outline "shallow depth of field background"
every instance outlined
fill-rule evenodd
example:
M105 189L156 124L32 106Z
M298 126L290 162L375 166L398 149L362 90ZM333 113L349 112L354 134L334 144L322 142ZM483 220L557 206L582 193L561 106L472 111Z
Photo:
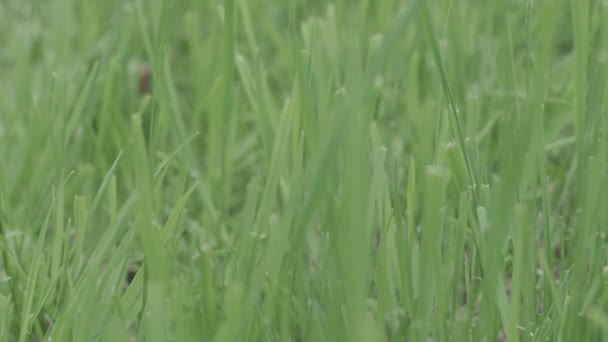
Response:
M443 0L439 1L393 0L165 0L1 0L0 5L0 341L608 341L608 136L608 4L598 0Z

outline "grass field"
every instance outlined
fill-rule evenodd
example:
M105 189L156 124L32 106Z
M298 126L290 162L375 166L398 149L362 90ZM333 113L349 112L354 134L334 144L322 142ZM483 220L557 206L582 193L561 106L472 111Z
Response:
M0 0L0 341L608 341L608 2L599 0L445 0L441 1L393 0L173 0Z

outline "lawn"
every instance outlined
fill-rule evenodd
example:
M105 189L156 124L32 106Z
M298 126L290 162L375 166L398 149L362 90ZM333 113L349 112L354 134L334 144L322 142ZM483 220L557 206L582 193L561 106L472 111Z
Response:
M333 0L0 0L0 341L608 341L608 180L608 4L600 0Z

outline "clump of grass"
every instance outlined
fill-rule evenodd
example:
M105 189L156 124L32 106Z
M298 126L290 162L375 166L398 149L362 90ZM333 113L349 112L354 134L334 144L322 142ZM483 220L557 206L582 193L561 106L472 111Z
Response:
M607 8L600 1L550 0L500 2L292 1L77 1L9 2L0 3L0 172L0 340L110 341L377 340L607 340L606 223L607 150L606 83Z

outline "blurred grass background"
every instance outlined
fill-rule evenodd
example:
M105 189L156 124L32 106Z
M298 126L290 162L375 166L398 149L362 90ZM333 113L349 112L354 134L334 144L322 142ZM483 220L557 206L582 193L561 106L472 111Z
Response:
M137 0L1 0L0 9L0 340L7 341L353 341L608 340L608 310L606 232L607 140L606 102L608 6L600 0L403 1Z

